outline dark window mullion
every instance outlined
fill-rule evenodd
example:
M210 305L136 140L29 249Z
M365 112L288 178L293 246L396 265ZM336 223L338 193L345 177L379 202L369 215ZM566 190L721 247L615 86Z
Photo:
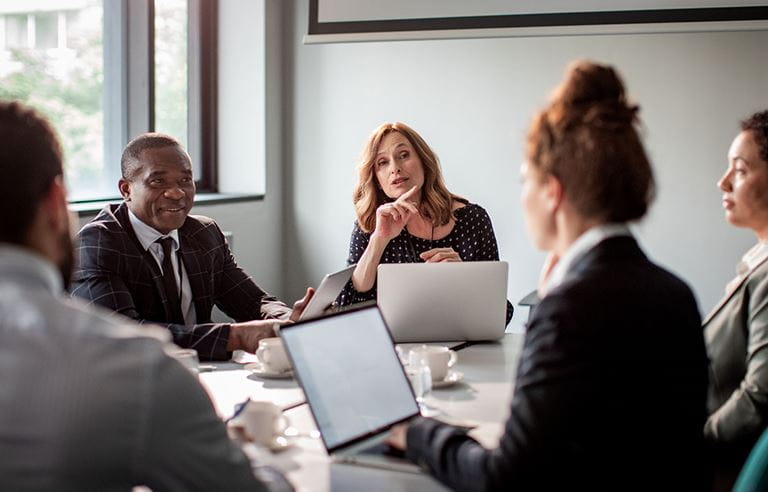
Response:
M200 191L217 192L217 29L218 15L217 2L213 0L189 0L188 11L188 150L198 172L198 186Z

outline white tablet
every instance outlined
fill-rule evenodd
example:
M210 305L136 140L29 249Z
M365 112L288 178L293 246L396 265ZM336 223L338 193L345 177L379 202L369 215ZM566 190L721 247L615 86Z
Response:
M309 303L302 313L299 319L304 320L322 316L335 300L341 292L351 277L356 265L351 265L337 272L326 275L321 282Z

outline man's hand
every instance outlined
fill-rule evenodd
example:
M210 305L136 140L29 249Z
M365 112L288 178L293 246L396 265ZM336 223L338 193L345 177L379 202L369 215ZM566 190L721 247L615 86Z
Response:
M260 340L276 336L275 327L290 322L287 320L281 320L269 319L267 320L257 320L240 323L234 323L230 325L229 337L226 349L232 351L237 349L252 353L256 352Z
M289 318L291 322L298 321L302 313L306 307L313 296L315 291L312 287L308 287L305 296L301 299L295 302L293 306L293 309Z
M389 435L386 440L386 443L398 450L405 451L407 446L407 438L408 424L399 424L392 427Z
M462 260L457 252L450 247L448 248L434 248L420 254L421 259L427 263L448 262L461 262Z

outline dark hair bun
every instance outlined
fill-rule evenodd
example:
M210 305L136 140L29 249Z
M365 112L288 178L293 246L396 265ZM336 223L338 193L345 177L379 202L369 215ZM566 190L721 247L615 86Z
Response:
M534 118L528 133L527 161L544 173L554 176L560 181L573 207L584 216L607 222L627 222L642 218L653 200L655 184L651 167L637 129L638 107L627 103L624 86L618 74L612 67L585 61L577 61L568 66L564 79L554 92L549 105Z
M634 124L637 120L638 105L628 105L625 93L624 85L616 71L612 67L580 60L570 64L564 80L554 91L551 106L554 110L553 115L557 121L551 121L555 127L570 127L577 124L588 124L600 127L617 127Z

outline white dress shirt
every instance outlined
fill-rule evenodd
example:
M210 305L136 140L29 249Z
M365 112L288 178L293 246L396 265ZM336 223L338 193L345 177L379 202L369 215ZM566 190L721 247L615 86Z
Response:
M540 290L539 297L542 298L562 283L573 265L587 253L605 239L618 236L633 236L628 226L623 223L613 223L592 227L580 235L568 248L551 272L545 284Z
M745 277L749 275L752 271L756 267L762 263L768 255L768 242L760 241L744 254L741 260L737 265L736 270L737 276L725 286L726 296L729 296L733 289L737 287Z
M164 258L164 252L161 244L156 242L159 238L170 237L173 239L173 248L174 252L178 252L180 245L178 230L174 230L167 234L163 234L143 222L129 210L128 213L131 224L138 239L143 248L149 251L156 260L161 271ZM180 300L182 313L186 324L191 325L196 323L196 313L192 297L191 287L188 278L189 278L182 262L178 261L178 254L174 254L171 259L174 270L174 275L177 287L181 283L181 291Z

